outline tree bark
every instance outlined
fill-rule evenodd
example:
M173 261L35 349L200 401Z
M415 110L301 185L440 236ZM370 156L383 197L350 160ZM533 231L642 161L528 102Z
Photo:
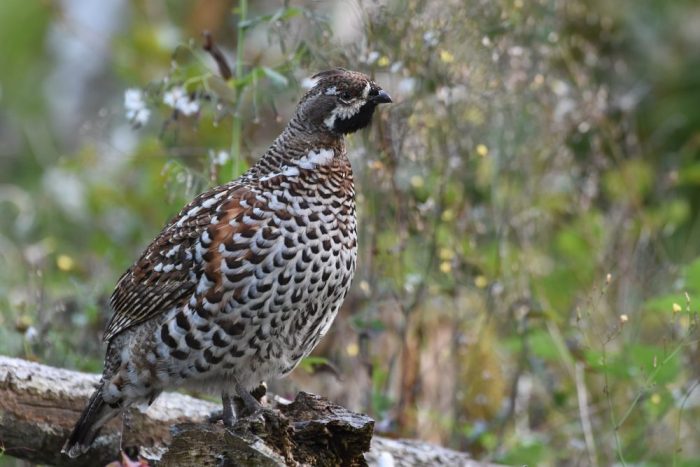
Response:
M174 393L164 393L146 411L132 410L126 431L120 419L114 420L105 427L89 452L74 460L60 453L63 444L98 381L100 376L51 367L19 359L0 356L0 453L34 462L59 466L86 466L105 465L120 458L120 446L139 446L141 456L152 466L315 465L319 466L406 465L454 465L475 466L484 465L469 459L468 455L422 442L372 437L374 421L367 416L351 412L320 397L301 392L292 404L279 404L278 410L266 410L259 419L242 419L231 429L225 429L221 423L211 423L206 419L221 405Z

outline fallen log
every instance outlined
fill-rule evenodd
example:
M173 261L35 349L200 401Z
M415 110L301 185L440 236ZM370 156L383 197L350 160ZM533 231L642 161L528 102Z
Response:
M468 455L419 441L393 440L372 435L374 422L368 416L351 412L320 397L301 392L291 404L278 404L277 410L264 412L260 420L243 419L232 429L225 429L221 423L211 423L208 418L220 405L176 393L163 393L146 411L132 410L127 430L120 419L113 420L105 427L89 452L74 460L60 453L61 448L99 378L95 375L47 366L19 359L0 356L0 453L38 463L65 467L105 465L119 459L120 447L139 446L141 456L151 466L228 465L316 465L320 466L343 465L351 466L372 465L461 465L473 467L485 465L469 459Z

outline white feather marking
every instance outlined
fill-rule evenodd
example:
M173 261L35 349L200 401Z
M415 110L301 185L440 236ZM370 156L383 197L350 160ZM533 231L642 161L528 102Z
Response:
M332 162L335 156L334 150L323 148L317 151L311 150L306 156L299 160L298 166L304 169L312 169L318 166L323 166L327 165Z
M159 263L152 269L156 272L161 272L163 268L163 263Z
M172 258L179 250L181 246L182 245L178 244L174 246L169 250L168 250L165 256L167 257L165 258Z
M325 95L336 95L337 93L337 88L334 86L327 89L326 88Z
M309 157L311 161L319 164L320 165L324 165L332 161L335 156L335 151L331 149L322 149L318 152L314 153L310 153Z
M298 176L300 173L297 167L291 166L292 167L287 167L282 173L282 175L289 177L296 176Z
M280 172L274 172L264 176L259 179L262 181L266 181L273 178L280 176L292 177L300 175L298 168L293 166L284 166L283 168L284 170Z
M182 338L187 334L187 331L181 328L177 325L175 320L170 320L167 324L169 333L177 342L179 347L182 342Z
M336 114L335 110L325 119L324 118L324 123L328 129L333 129L336 118Z
M198 264L199 263L203 260L204 249L201 244L201 242L196 243L195 252L195 260Z
M208 198L201 204L202 208L207 209L208 209L214 205L219 200L216 198Z
M115 400L119 398L120 394L120 392L118 388L114 383L110 382L108 383L104 392L105 393L104 397L106 402L114 401Z
M271 210L275 211L283 209L287 206L286 205L280 202L277 198L278 197L274 197L270 200L268 205Z
M163 272L167 273L171 272L174 268L174 265L172 264L168 264L163 267Z
M202 242L207 243L207 244L211 242L211 238L208 232L208 231L205 230L202 234L201 238Z
M195 327L200 326L204 326L202 325L208 324L208 320L204 318L202 318L199 314L190 312L190 319L192 323Z
M206 274L203 274L197 286L196 293L199 294L203 293L205 291L211 287L214 283L208 280L206 276Z
M328 128L333 129L335 122L336 118L344 119L348 119L352 117L357 114L362 106L367 101L364 99L356 99L352 104L346 105L340 105L336 106L328 117L324 119L324 123Z

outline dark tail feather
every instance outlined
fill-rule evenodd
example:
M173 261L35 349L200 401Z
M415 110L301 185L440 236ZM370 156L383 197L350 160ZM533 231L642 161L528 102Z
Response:
M94 392L70 436L63 447L62 452L72 458L78 457L87 451L103 425L112 418L118 414L120 410L111 407L105 403L102 394L102 388L100 387Z

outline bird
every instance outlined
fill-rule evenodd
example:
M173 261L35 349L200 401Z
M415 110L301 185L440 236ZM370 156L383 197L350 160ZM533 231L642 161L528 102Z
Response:
M118 281L109 303L113 312L102 338L107 344L102 377L61 451L73 459L87 452L104 424L132 406L149 405L166 389L187 388L221 394L224 425L231 427L242 413L256 414L262 405L249 392L263 381L287 375L311 352L330 327L350 287L356 267L357 251L357 224L353 173L345 145L345 136L368 126L378 105L392 102L390 95L365 74L336 67L313 75L311 88L303 95L286 127L254 165L236 179L198 195L171 220ZM237 415L233 400L236 395L242 399L244 411Z

